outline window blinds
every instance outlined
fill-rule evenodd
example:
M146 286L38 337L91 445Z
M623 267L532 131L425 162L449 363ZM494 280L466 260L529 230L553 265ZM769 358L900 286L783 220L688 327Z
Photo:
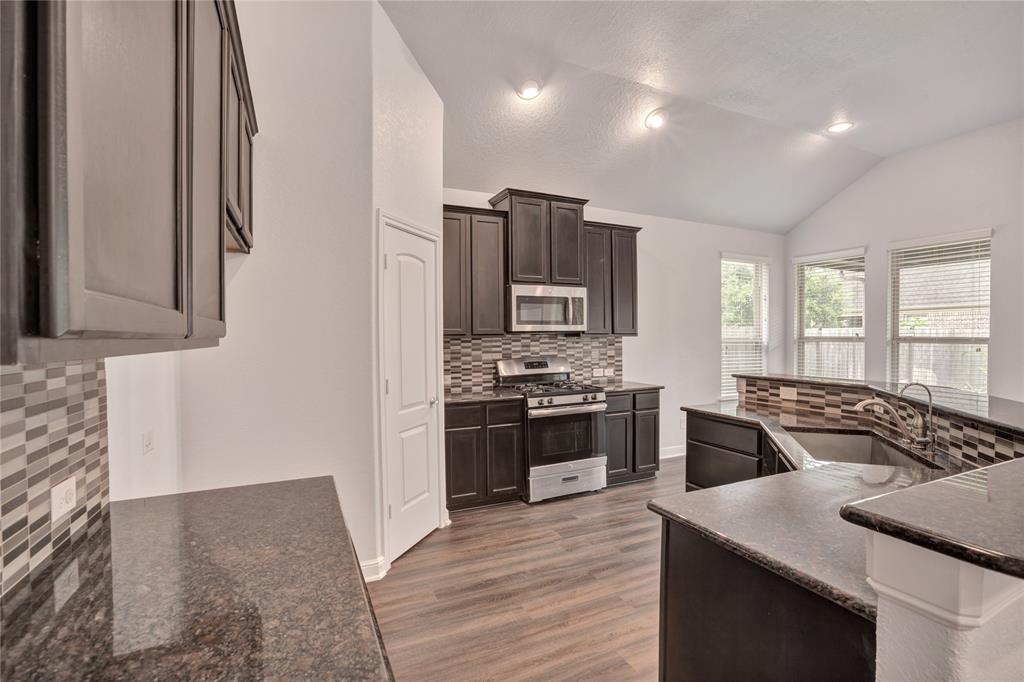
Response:
M810 376L849 379L864 379L864 288L865 260L863 254L811 260L804 260L796 264L796 297L795 366L798 374Z
M760 373L765 371L768 327L768 263L728 258L722 258L721 266L721 395L724 400L737 398L736 381L732 374L738 372Z
M991 238L983 237L890 251L889 342L889 372L891 381L945 386L976 393L988 393L988 345L990 329L991 261Z

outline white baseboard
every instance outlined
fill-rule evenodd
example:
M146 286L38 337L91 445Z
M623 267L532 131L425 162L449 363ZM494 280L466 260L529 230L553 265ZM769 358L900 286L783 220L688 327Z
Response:
M386 574L390 566L382 555L372 560L361 561L360 564L365 582L373 582L382 579Z
M659 453L662 460L686 456L686 447L683 443L681 445L669 446L661 448Z

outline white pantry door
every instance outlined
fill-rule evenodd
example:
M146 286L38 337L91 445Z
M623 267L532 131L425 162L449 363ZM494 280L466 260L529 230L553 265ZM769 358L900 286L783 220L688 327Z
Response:
M397 558L438 526L440 510L438 433L440 406L438 402L437 250L438 242L403 229L390 219L384 219L383 223L385 262L382 304L384 321L386 429L386 480L388 501L389 561Z

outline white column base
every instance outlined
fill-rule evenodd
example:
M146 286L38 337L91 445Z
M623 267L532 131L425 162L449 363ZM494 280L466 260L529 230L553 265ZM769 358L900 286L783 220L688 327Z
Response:
M867 562L868 582L878 595L876 680L943 680L951 682L1017 680L1024 678L1024 580L991 571L873 531L868 531Z

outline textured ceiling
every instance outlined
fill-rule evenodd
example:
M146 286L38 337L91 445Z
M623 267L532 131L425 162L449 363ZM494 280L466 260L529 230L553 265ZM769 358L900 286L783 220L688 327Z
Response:
M445 186L486 192L513 186L585 197L603 207L784 233L887 155L1024 114L1024 3L820 2L384 2L385 9L445 103ZM527 78L543 83L542 95L533 101L520 100L512 89ZM658 106L669 111L667 126L651 132L642 125L645 113ZM856 128L841 136L824 135L823 127L841 118L856 121Z

